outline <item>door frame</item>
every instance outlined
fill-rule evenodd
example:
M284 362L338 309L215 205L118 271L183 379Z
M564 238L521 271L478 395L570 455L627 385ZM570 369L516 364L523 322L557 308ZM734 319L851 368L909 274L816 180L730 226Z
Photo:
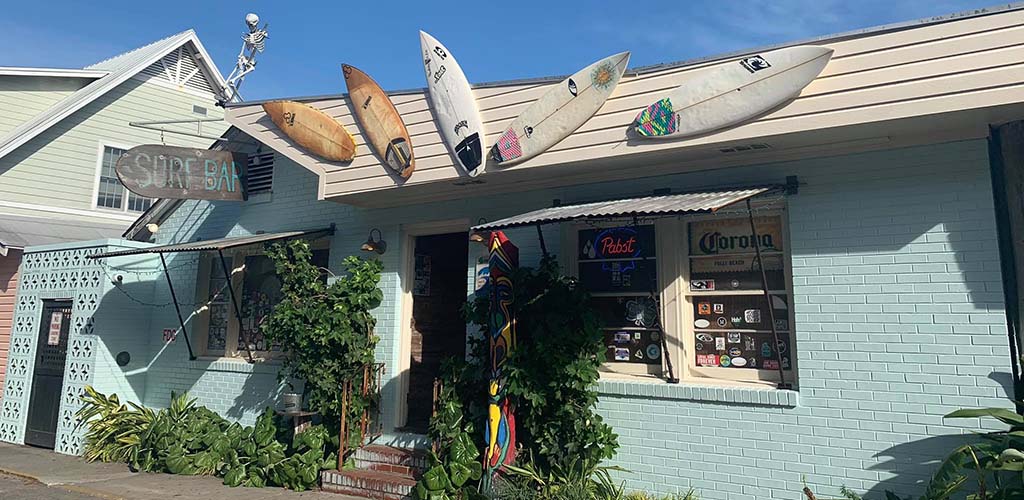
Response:
M399 340L398 359L396 364L397 372L398 388L394 396L394 427L397 429L406 426L408 414L407 402L409 386L411 355L413 303L412 284L414 277L416 237L422 236L466 232L467 238L466 244L468 249L470 243L468 239L471 223L469 218L461 218L420 223L400 225L401 263L399 277L401 288L401 295L399 317ZM467 258L467 273L469 263Z
M68 312L67 317L63 319L61 330L67 329L67 334L64 339L65 345L64 361L61 370L61 379L59 393L63 393L63 389L67 374L67 351L70 346L73 321L75 310L74 297L55 297L51 298L40 298L38 314L41 320L35 333L32 367L28 383L29 387L27 402L25 409L25 424L23 440L25 445L42 447L48 449L56 449L56 444L51 446L34 443L30 443L30 429L36 398L40 397L36 390L36 373L40 368L37 358L41 355L40 351L44 346L44 336L51 319L46 313L49 311L64 310ZM60 428L60 414L63 404L63 398L58 395L56 407L56 415L54 429L54 436L55 442ZM55 307L65 303L67 307ZM62 332L61 337L65 337Z

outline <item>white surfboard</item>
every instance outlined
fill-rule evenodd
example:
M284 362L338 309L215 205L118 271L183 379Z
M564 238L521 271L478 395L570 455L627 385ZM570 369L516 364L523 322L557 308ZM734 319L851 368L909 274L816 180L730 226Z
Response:
M689 74L684 84L672 90L662 99L646 108L636 117L633 126L638 136L648 138L675 138L706 133L738 124L762 114L799 95L800 91L818 76L830 60L834 50L815 46L796 46L744 57L738 60L698 70Z
M471 177L479 174L483 169L483 144L484 129L472 90L459 64L448 50L437 40L427 33L420 31L421 46L429 98L443 139L457 161Z
M556 85L520 114L498 139L491 152L491 156L503 166L527 160L543 152L575 131L597 112L615 88L627 66L630 52L622 52L596 62L584 68Z

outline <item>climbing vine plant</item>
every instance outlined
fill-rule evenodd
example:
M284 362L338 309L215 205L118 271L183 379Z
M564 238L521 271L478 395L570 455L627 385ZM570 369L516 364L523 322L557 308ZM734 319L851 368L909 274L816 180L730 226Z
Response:
M303 395L311 409L320 413L329 425L338 425L342 412L342 385L349 380L358 389L365 383L374 385L373 371L369 370L369 380L363 381L367 374L365 367L374 363L374 349L379 338L374 334L375 320L370 311L380 305L383 295L378 286L382 269L381 261L348 256L343 262L345 274L329 284L323 277L323 270L312 263L312 253L308 242L301 240L272 244L267 253L274 263L282 285L282 298L264 324L263 329L268 340L280 345L285 355L280 376L284 379L293 378L303 381ZM350 422L358 421L364 409L377 405L374 389L365 397L356 389L346 411ZM359 426L353 426L348 438L350 447L362 442Z

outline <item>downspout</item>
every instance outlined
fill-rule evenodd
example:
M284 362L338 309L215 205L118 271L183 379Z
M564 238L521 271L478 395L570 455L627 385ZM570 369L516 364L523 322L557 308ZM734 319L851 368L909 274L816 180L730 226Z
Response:
M1009 215L1010 205L1005 188L1005 166L1002 151L1002 144L999 127L990 127L990 134L988 140L988 150L990 165L990 171L996 218L1007 327L1010 356L1010 364L1013 382L1013 399L1020 402L1024 391L1022 387L1020 359L1021 346L1020 329L1019 292L1012 231ZM1018 413L1024 412L1024 407L1017 405Z

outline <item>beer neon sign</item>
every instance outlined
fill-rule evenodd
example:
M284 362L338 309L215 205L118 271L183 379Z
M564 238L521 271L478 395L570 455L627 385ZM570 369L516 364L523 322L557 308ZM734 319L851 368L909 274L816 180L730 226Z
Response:
M595 237L584 244L583 253L588 259L621 259L640 258L642 251L637 230L632 228L624 227L606 229L597 233ZM624 272L636 269L637 265L636 261L625 261L613 267L610 263L602 263L602 270Z

